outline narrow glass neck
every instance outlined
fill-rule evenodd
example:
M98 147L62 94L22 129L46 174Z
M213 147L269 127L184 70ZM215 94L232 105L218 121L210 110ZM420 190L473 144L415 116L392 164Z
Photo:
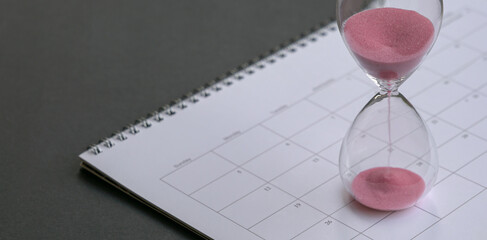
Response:
M382 95L390 95L394 96L399 94L398 89L399 86L394 84L395 85L389 85L385 87L386 86L380 85L379 86L379 94Z
M378 87L379 85L379 93L382 95L386 94L397 95L399 86L405 81L405 79L385 80L378 79L376 80Z
M378 78L375 77L367 73L367 75L370 79L374 81L379 88L379 92L381 95L385 94L392 93L392 95L397 95L398 89L401 84L411 75L409 74L407 75L397 79L390 79L386 80Z

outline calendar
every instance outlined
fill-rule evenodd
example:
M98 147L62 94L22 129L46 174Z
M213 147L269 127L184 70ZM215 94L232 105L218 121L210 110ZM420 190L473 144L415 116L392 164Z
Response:
M403 95L410 100L427 124L437 144L440 166L436 183L429 194L412 207L405 210L391 212L369 209L356 202L344 188L338 170L338 161L341 141L357 114L378 89L359 69L343 44L335 23L330 23L280 50L228 75L220 81L205 87L148 118L106 139L80 155L84 167L146 204L206 238L246 240L259 239L300 239L484 239L487 235L487 118L487 0L452 1L446 0L443 25L435 46L416 72L401 88ZM403 154L414 162L415 156L404 150ZM410 167L422 167L419 163Z

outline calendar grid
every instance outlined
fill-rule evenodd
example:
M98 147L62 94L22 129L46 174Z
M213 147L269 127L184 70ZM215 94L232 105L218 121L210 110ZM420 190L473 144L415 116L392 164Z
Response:
M291 168L268 181L263 179L249 171L248 172L259 178L265 182L253 191L249 193L241 198L236 200L231 204L225 207L219 211L219 213L236 202L248 195L264 186L269 185L286 193L291 196L292 196L296 199L287 205L284 206L267 217L261 220L248 228L249 232L251 228L270 217L281 210L297 201L303 202L304 203L325 215L320 221L330 216L309 204L304 201L297 196L294 196L290 193L270 183L275 179L284 174L292 169ZM315 153L308 149L305 149L310 152L314 154L307 159L304 160L293 166L293 168L312 158L316 158L319 154ZM251 161L261 155L265 153L265 151L260 154L250 159L242 164L237 166L236 168L244 169L246 171L242 166L246 163ZM287 138L280 136L284 138L280 143L288 142L292 142L291 138ZM257 125L265 128L270 131L271 130L262 125L264 121ZM338 176L338 174L323 183L323 184L329 181L333 178ZM317 122L329 116L328 115L317 121ZM278 133L274 132L276 135L280 135ZM220 157L225 158L221 154ZM333 164L333 163L325 159L327 161ZM232 162L227 159L227 161ZM294 143L295 144L299 146L298 144ZM302 99L302 101L306 99ZM271 149L267 149L267 151L269 150ZM217 154L219 153L214 153Z
M192 162L197 160L203 156L211 152L215 152L213 151L226 144L228 142L224 142L198 156L191 161L185 164L185 165L175 169L169 172L160 178L161 181L165 181L163 179L168 176L177 171L186 165L190 164ZM241 132L237 137L244 135L246 132L250 131L255 128L255 127L260 126L265 122L274 117L275 116L270 116L266 118L257 123L252 127ZM308 98L308 97L313 95L317 92L313 92L290 104L283 110L286 110ZM339 77L340 78L344 77L353 72L357 70L355 69L354 69ZM319 123L319 120L315 121ZM229 140L229 141L233 140L233 138ZM350 105L353 101L349 103Z
M249 229L270 217L277 212L297 201L300 201L304 203L325 215L320 221L330 216L309 204L299 198L272 184L271 181L274 180L267 181L261 178L264 182L264 183L252 191L227 206L226 206L217 212L222 216L242 227L240 224L227 217L221 213L224 209L230 206L234 203L238 201L252 193L258 190L264 186L269 185L286 193L291 196L292 196L296 199L287 205L284 206L272 214L251 226L252 227L245 228L257 236L262 239L264 239ZM191 198L206 207L210 208L210 207L191 196L193 194L208 185L224 176L229 173L237 169L242 169L259 178L260 177L246 170L242 166L246 163L259 156L265 153L264 151L240 165L236 165L231 161L220 155L219 156L223 159L235 165L235 168L234 168L225 174L205 185L189 194L184 193L176 187L172 185L168 182L164 180L165 177L170 175L181 168L179 168L171 172L165 176L161 178L162 181ZM256 127L259 126L266 128L262 123L268 120L267 118L260 123L249 129L241 134L242 135ZM216 147L203 155L213 152L214 154L219 155L214 150L226 144L225 143ZM279 144L287 141L292 142L289 138L284 138L283 136L283 140L279 143L266 150L268 150L272 148ZM298 165L314 157L318 156L317 153L313 153L313 156L308 159L306 159L297 164ZM301 101L307 100L304 98L296 103L292 104L289 108ZM318 122L324 118L328 117L329 115L325 116L315 122ZM326 159L324 159L332 164L335 164ZM285 173L285 172L274 178L276 178ZM312 152L311 150L307 149L307 151ZM330 180L332 179L328 179L325 183ZM198 160L197 157L194 161ZM338 174L334 176L335 178ZM191 164L192 162L187 164Z
M357 237L361 234L368 237L365 232L379 223L393 213L392 211L365 229L361 231L333 217L333 214L348 206L354 202L354 200L346 204L330 214L327 214L301 198L338 176L338 174L305 193L303 196L296 196L273 184L272 181L287 173L310 159L318 157L320 152L336 143L335 141L330 145L318 151L314 151L300 144L292 139L295 136L312 127L325 119L330 117L334 118L337 117L344 121L351 123L351 121L343 117L338 112L327 108L308 99L319 92L318 90L287 107L284 111L288 110L299 103L305 101L328 112L320 118L299 131L287 137L284 136L262 124L275 116L265 119L251 128L241 133L237 138L242 136L256 127L261 127L281 137L282 140L259 154L249 159L241 164L236 164L223 156L218 154L215 150L227 143L221 144L210 151L236 166L225 174L192 192L188 196L206 206L205 204L190 196L231 172L237 169L241 169L249 173L263 181L264 182L252 191L235 200L217 212L224 217L238 224L238 223L230 219L223 214L220 213L230 206L265 186L271 186L295 198L294 200L275 211L271 214L250 226L246 228L251 232L263 239L261 236L251 230L253 227L270 218L277 213L296 202L301 202L309 206L323 214L323 217L317 222L305 229L291 239L296 238L301 234L319 223L325 219L330 218L343 224L353 230L357 232ZM290 142L304 149L312 154L312 156L299 162L290 168L269 180L264 179L253 173L245 169L244 165L265 153L280 144ZM461 130L461 131L440 145L439 147L443 146L457 137L469 131L467 129L474 126L486 118L484 117L474 123L469 127L465 129L441 118L441 114L465 99L473 93L477 93L477 91L460 83L464 87L471 91L435 114L419 107L420 111L426 112L430 116L425 120L439 119ZM435 185L440 183L452 175L459 176L482 187L484 189L468 200L473 198L485 190L485 187L478 183L459 175L455 171L449 173L446 177L435 184ZM444 82L451 81L449 77L444 76L429 86L433 86ZM478 156L463 164L457 171L467 165L474 161L487 152L483 152ZM443 219L420 207L414 206L424 212L436 217L439 221ZM412 99L428 90L424 89L411 97ZM465 64L466 66L482 58L478 57ZM351 101L340 108L345 108L355 101ZM325 158L323 159L331 164L335 165L337 164ZM394 140L397 141L406 137L411 133ZM353 100L360 98L370 93L365 93L358 97ZM425 67L434 74L436 70ZM430 228L433 224L418 234L416 236ZM407 166L415 165L415 160ZM458 208L469 202L467 201L456 208ZM398 149L403 152L409 154L407 151ZM375 137L378 140L384 141L382 139ZM342 77L344 78L351 75L347 75ZM368 136L374 137L372 134ZM454 79L453 82L457 83ZM172 172L166 175L172 174ZM198 159L193 160L197 161Z
M466 201L456 208L454 210L444 217L438 219L440 220L437 221L440 221L452 213L456 211L455 210L460 208L476 197L481 194L485 191L485 187L484 189ZM421 232L414 236L412 239L414 239L420 235L424 232L431 228L434 224L425 229ZM422 210L426 212L428 212L423 209L419 208Z
M470 132L470 130L465 130L468 132L471 134L472 134L486 141L487 141L487 136L483 136L475 133L476 132ZM487 117L486 117L482 118L482 119L478 121L470 127L469 128L469 129L478 124L486 120L487 120Z
M195 201L204 206L208 208L211 208L197 199L193 198L189 195L182 191L176 187L167 182L165 182L166 184L170 186L174 189L187 196L188 197L192 198ZM220 216L226 219L243 228L245 228L245 227L241 225L237 222L236 222L229 218L221 214L220 215ZM255 236L261 239L265 239L258 235L252 232Z
M239 128L228 128L211 137L228 136L204 147L186 159L161 170L157 170L157 163L153 172L155 181L193 203L192 207L213 211L216 216L246 232L256 239L286 239L303 240L321 236L325 239L389 239L391 233L402 239L429 239L433 233L444 233L447 238L452 225L464 220L457 215L470 209L487 195L487 178L478 171L487 167L487 113L484 107L487 102L487 82L476 79L482 70L487 68L487 47L476 44L479 32L487 35L487 1L484 11L464 4L450 13L438 39L439 47L434 49L418 70L419 76L407 81L401 88L433 134L436 141L440 160L438 177L427 197L407 210L397 211L374 211L359 204L346 190L341 182L338 159L340 145L347 130L354 121L354 117L375 93L377 89L358 67L346 68L336 71L330 67L325 79L313 80L310 88L300 94L269 105L266 113ZM258 74L272 78L276 75L265 75L268 69L278 68L277 63L289 68L295 65L293 54L303 56L311 62L314 55L307 49L321 50L320 41L328 41L332 44L338 44L330 35L339 38L336 32L324 37L317 31L318 38L294 53L285 49L286 58L279 57L279 52L272 56L278 58L276 65L260 68L256 65L243 70L242 74L247 74L252 69L259 70L239 83L244 85ZM420 168L429 162L423 160L430 152L415 153L407 147L401 147L399 143L422 126L414 126L394 134L392 150L406 158L400 167L409 168ZM367 140L379 144L376 150L370 152L361 162L386 155L389 147L381 132L365 129L361 132ZM316 65L302 70L315 78L323 70ZM461 23L473 19L477 21L474 25L465 25L458 34L453 29ZM416 223L399 227L398 222L412 220ZM395 112L391 120L401 119L404 113ZM479 209L477 217L487 215L486 209ZM292 88L296 82L289 78L286 83ZM371 129L386 123L385 119L376 123ZM444 59L453 56L455 61L446 63ZM212 225L212 231L226 231ZM246 85L247 89L257 90L254 85ZM352 168L351 173L356 174L362 170ZM256 98L262 97L263 91L255 94ZM343 63L352 64L349 60L342 58ZM171 205L174 209L185 207ZM255 103L250 100L249 109ZM271 81L266 88L276 83ZM299 47L302 40L294 44Z

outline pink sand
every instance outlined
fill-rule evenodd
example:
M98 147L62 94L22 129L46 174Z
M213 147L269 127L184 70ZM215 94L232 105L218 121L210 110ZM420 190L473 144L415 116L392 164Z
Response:
M378 8L363 11L353 15L345 22L344 33L347 43L357 59L370 75L383 80L391 80L403 77L415 69L432 44L434 37L434 27L429 19L414 11L394 8Z
M411 171L402 168L384 167L376 167L360 172L354 179L352 183L352 191L357 201L368 207L380 210L398 210L410 207L421 197L425 189L425 182L419 175Z

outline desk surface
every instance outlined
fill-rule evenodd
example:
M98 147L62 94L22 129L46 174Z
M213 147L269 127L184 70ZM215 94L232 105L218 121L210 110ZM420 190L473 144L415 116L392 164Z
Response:
M335 0L278 1L106 1L84 1L60 0L41 2L0 0L0 127L0 173L0 239L198 239L196 235L79 168L78 155L90 144L202 84L334 15Z

